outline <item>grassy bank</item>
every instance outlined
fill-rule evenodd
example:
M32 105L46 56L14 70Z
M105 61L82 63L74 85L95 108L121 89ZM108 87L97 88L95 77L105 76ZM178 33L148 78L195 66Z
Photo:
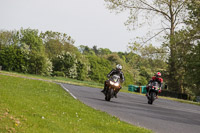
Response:
M20 77L28 78L32 79L36 79L41 80L39 79L45 80L51 82L56 82L65 83L77 85L84 86L92 87L97 88L103 89L104 84L93 82L95 81L82 81L78 80L65 77L61 77L41 76L37 75L25 74L13 72L1 71L0 70L0 74L11 75L9 76ZM119 91L125 92L129 92L128 89L128 87L125 87L123 86L122 90Z
M109 115L107 113L95 110L85 105L79 101L74 99L58 85L54 83L17 77L8 76L4 75L0 75L0 132L24 132L28 133L37 132L45 132L43 133L55 132L62 133L60 132L75 133L101 133L106 132L110 133L117 132L121 133L136 132L143 133L150 132L152 131L146 129L134 126L121 121L117 118Z
M64 77L48 77L36 75L27 74L23 74L14 72L0 71L0 74L5 74L18 77L23 77L37 79L41 79L46 80L52 82L58 82L71 84L83 86L93 87L102 89L103 88L103 84L92 82L94 81L82 81L68 78ZM158 97L161 98L169 100L172 100L184 103L192 104L200 106L200 103L195 102L187 100L185 100L174 98L167 97L161 96ZM134 92L132 92L128 91L128 87L124 87L123 85L123 88L119 91L122 92L131 93L141 95L145 95L140 93Z

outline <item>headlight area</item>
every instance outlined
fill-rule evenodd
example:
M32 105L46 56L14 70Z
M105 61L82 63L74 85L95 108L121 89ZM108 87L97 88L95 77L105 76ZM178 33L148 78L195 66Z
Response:
M115 83L111 81L110 80L110 84L115 86L119 86L119 83Z

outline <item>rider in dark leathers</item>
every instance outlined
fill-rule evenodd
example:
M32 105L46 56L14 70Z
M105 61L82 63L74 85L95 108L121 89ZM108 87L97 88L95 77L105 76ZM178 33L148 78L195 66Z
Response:
M122 69L122 67L119 63L117 66L116 64L116 69L114 69L106 76L109 78L113 76L113 75L117 75L120 77L120 81L122 84L125 80L125 78L123 72L121 71ZM104 88L101 92L105 94L108 88L107 89L107 85L109 81L110 80L106 80L104 84ZM117 94L122 87L121 86L120 84L120 89L115 93L115 97L117 98Z

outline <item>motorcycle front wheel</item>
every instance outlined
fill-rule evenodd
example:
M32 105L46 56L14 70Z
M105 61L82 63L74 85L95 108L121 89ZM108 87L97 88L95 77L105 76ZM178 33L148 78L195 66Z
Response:
M156 92L151 92L150 94L150 98L148 100L148 104L153 104L153 101L156 99L154 99L156 94L154 93Z
M107 93L106 94L105 99L106 101L110 101L111 98L114 90L113 89L109 89Z

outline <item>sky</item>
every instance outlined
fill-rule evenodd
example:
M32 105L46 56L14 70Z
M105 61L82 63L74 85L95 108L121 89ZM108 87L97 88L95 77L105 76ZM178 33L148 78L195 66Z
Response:
M91 48L95 45L99 48L107 48L114 52L124 52L128 50L127 47L129 42L134 38L138 36L140 37L145 35L144 29L142 30L128 31L124 23L127 19L128 15L128 12L117 14L107 9L104 0L0 0L0 30L19 30L20 28L27 29L25 28L37 29L41 32L44 32L48 30L63 33L65 33L70 36L75 40L75 46L85 45Z

